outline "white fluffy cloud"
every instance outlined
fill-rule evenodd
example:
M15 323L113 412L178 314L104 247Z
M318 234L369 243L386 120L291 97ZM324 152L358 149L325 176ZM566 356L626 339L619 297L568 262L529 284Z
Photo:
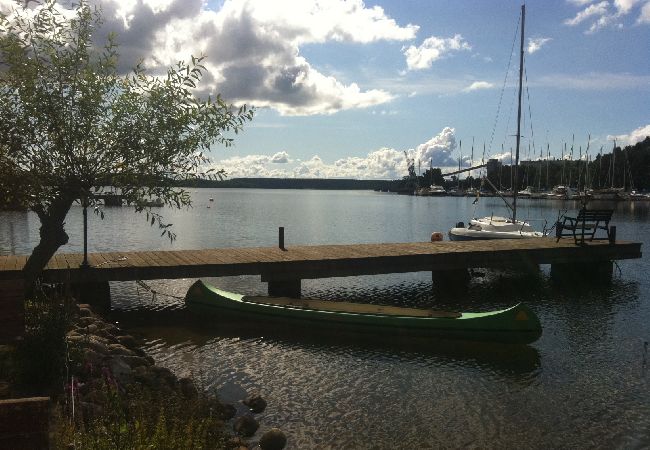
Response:
M490 89L494 87L494 84L486 81L475 81L465 88L464 87L463 92L473 92L471 91Z
M546 38L540 37L538 38L529 38L528 42L527 51L530 54L532 54L539 50L547 43L553 39L549 38Z
M637 20L638 25L639 24L650 24L650 1L649 1L643 5L641 9L640 14Z
M632 145L636 143L644 140L645 138L650 136L650 124L642 126L634 130L628 134L618 135L608 135L607 140L616 140L619 145Z
M588 6L576 14L576 16L571 19L565 20L565 24L571 26L575 26L592 17L597 16L601 16L606 14L609 4L606 0L596 4L592 4Z
M365 157L347 157L328 163L316 155L307 160L291 159L289 153L285 151L279 152L272 156L258 155L237 156L217 161L213 164L213 168L220 168L226 170L230 178L249 177L302 178L392 179L398 179L407 174L407 165L405 151L388 148L382 148L367 154ZM455 133L453 128L446 127L437 135L426 142L406 151L410 158L420 162L423 168L431 164L435 167L454 167L458 164L457 157L452 155L456 147ZM464 158L463 164L467 165L468 161Z
M401 26L378 6L366 6L362 0L304 0L298 1L224 0L218 10L211 10L205 0L90 0L101 6L104 22L101 32L115 31L118 36L121 70L126 72L144 57L144 65L153 73L164 73L166 68L180 60L188 60L191 55L207 55L204 64L209 71L201 84L205 92L219 92L230 102L273 108L284 115L330 114L343 110L368 107L388 102L395 97L382 89L366 89L353 82L344 82L315 68L301 53L301 46L335 41L362 44L383 40L394 41L407 41L415 38L418 26L410 24ZM0 13L17 4L6 0L0 0Z
M459 33L452 38L443 38L432 36L428 38L418 47L412 45L402 50L406 58L407 66L409 70L416 70L425 69L431 67L434 61L442 58L448 54L456 51L471 50L470 45Z
M623 18L635 10L637 6L642 5L638 12L637 24L650 23L650 2L638 0L623 0L603 1L596 3L585 0L569 0L569 2L583 9L577 13L574 17L564 21L565 25L576 26L584 22L591 23L585 32L589 34L608 27L620 28L624 27Z

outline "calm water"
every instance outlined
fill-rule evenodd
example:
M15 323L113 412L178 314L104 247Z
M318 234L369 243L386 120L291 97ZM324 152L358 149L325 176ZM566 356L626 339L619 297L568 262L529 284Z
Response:
M181 297L193 280L152 281L150 285L163 295L154 296L136 283L112 283L113 320L145 338L147 351L159 362L181 375L194 375L206 389L216 390L223 400L236 403L254 390L262 393L269 405L260 418L262 425L256 436L275 425L289 434L289 448L428 448L432 447L563 448L605 447L640 448L650 446L650 354L650 284L647 258L619 263L612 285L560 288L549 282L547 266L533 279L505 273L477 271L468 292L460 296L439 296L433 293L430 273L422 273L303 281L303 293L308 296L453 309L486 310L526 301L538 314L545 330L542 338L530 346L518 347L438 341L400 341L391 336L370 339L358 336L291 335L252 323L235 323L226 327L198 321L184 310ZM286 244L428 241L431 231L443 231L474 214L471 198L420 198L368 192L324 191L200 190L193 192L195 207L189 210L161 210L179 235L173 244L165 240L128 208L107 208L105 221L91 216L89 242L91 250L190 249L229 246L264 246L277 244L277 226L285 226ZM28 253L36 242L38 218L28 213L0 213L0 254ZM644 252L650 247L650 203L617 204L614 219L619 238L642 241ZM577 209L573 202L522 201L519 216L555 222L559 211ZM265 294L266 285L256 277L233 277L208 280L222 288L253 294ZM81 250L81 209L75 206L68 219L70 242L62 251ZM475 214L506 214L499 199L483 199Z

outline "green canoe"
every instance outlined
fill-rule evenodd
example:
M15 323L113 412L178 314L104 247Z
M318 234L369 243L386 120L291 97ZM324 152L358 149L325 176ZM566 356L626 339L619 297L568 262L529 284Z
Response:
M282 297L264 297L246 296L217 289L198 280L188 290L184 300L189 310L201 314L210 313L229 318L233 317L278 322L293 327L308 327L346 328L357 332L392 333L401 335L428 336L523 343L531 343L538 339L541 334L541 325L535 313L522 303L504 310L479 313L462 313L366 304L308 299L297 299Z

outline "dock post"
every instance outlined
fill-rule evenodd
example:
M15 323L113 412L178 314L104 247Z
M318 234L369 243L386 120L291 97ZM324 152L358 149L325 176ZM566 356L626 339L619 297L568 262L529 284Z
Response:
M609 231L609 240L610 244L615 244L616 242L617 227L615 226L610 226Z
M6 399L0 400L0 448L29 449L50 449L50 401L49 397L34 397L32 398Z
M301 298L301 279L285 280L273 280L268 280L268 296L280 297Z
M452 269L450 270L436 270L432 271L432 280L434 289L441 291L462 291L467 290L470 279L469 271L466 269Z
M279 239L279 243L278 245L281 250L286 250L285 248L284 231L284 227L279 227L279 236L278 234Z
M0 344L7 342L13 342L24 335L25 331L24 304L26 292L25 287L25 281L22 279L4 280L0 281Z
M552 264L550 274L553 281L560 284L573 283L589 283L606 284L612 281L613 269L613 261L597 261L586 264L576 264L560 263Z

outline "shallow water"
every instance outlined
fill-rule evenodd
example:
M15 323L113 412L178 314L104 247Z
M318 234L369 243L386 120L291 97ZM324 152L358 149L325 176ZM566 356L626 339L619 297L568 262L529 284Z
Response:
M430 272L302 281L305 296L463 310L489 310L524 301L537 312L545 330L541 338L529 347L447 341L403 340L393 336L376 337L295 333L253 323L216 324L208 320L198 320L186 311L180 299L194 280L161 280L146 282L160 294L155 295L133 282L111 283L113 303L112 319L145 339L147 353L179 375L194 375L205 389L215 390L225 402L237 403L251 392L258 391L269 401L257 437L270 427L281 427L289 436L288 448L422 448L441 447L556 448L613 447L636 448L650 446L650 381L647 343L650 339L650 283L646 259L620 262L610 285L559 287L549 281L547 266L534 278L511 273L476 271L467 294L441 296L433 291ZM332 243L427 241L432 231L443 231L474 214L471 198L421 198L369 192L335 191L198 190L193 192L195 208L183 211L161 210L177 231L179 239L170 244L127 208L106 208L106 220L90 217L90 250L187 249L232 246L276 245L278 226L285 226L286 245ZM0 213L0 254L30 252L37 236L38 219L28 213ZM618 203L614 217L618 238L650 243L649 203ZM555 222L559 211L578 209L576 203L521 200L519 217ZM254 276L206 279L224 289L251 294L264 294L267 286ZM78 251L81 247L81 208L74 207L67 220L71 242L61 251ZM475 215L506 214L499 199L482 199Z

